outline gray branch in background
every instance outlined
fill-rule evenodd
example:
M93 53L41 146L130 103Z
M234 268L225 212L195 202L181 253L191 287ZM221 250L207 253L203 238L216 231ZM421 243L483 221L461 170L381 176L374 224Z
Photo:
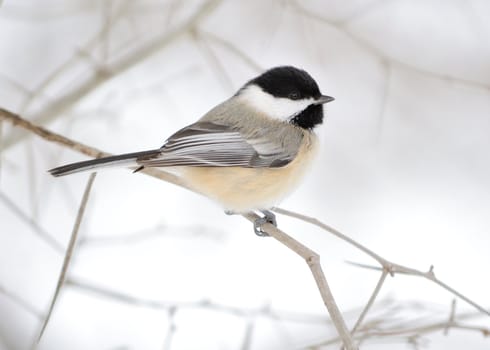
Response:
M490 90L490 85L480 82L459 77L442 74L418 67L399 60L386 54L366 40L350 29L348 27L346 22L336 22L328 19L309 10L304 7L296 0L288 0L288 3L301 14L315 21L317 21L337 30L345 35L360 47L375 57L378 57L380 61L385 62L391 65L438 79L443 80L453 81L457 83L485 90Z
M0 286L0 294L1 294L6 297L26 311L30 314L34 316L38 319L41 320L43 316L42 312L38 310L32 305L28 302L11 291L8 290L1 285Z
M421 277L433 282L457 297L461 299L482 313L490 317L490 311L486 309L458 291L436 278L432 267L426 272L401 265L390 261L380 256L371 250L332 227L327 225L315 218L294 212L279 208L273 208L274 212L295 218L316 226L330 233L365 253L378 262L382 266L378 268L360 264L354 264L359 266L372 269L381 270L382 272L379 280L357 322L352 331L353 336L378 295L388 273L393 276L397 273Z
M213 12L222 0L208 0L201 5L190 17L175 29L155 39L129 54L123 57L107 67L101 67L95 70L94 74L78 84L76 88L59 97L45 108L31 118L35 123L44 125L52 121L71 108L83 98L114 77L119 75L165 48L191 30L201 21ZM11 136L6 138L3 145L4 149L7 149L25 138L29 134L23 133L13 133Z
M23 222L28 225L37 236L51 248L58 253L64 253L64 246L55 239L52 234L48 232L43 228L34 220L30 217L20 208L8 197L2 192L0 192L0 201L14 214Z
M68 277L65 283L65 287L76 289L104 298L134 306L141 307L145 307L169 312L174 309L197 309L214 310L212 311L227 313L231 315L250 318L257 317L262 317L274 320L281 320L294 323L309 324L318 324L331 325L330 321L325 315L301 313L289 312L267 308L242 308L229 305L220 304L209 300L192 301L188 302L164 301L141 298L104 287L102 287L75 277Z

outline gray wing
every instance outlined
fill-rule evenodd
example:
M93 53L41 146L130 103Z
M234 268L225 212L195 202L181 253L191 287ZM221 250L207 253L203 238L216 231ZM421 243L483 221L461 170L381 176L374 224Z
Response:
M201 121L182 129L170 137L162 147L160 153L150 156L144 156L137 159L138 164L147 167L184 166L200 166L223 167L237 166L246 167L280 167L286 165L295 157L297 150L291 151L285 150L280 139L276 140L266 136L265 132L259 133L264 135L258 135L252 138L246 138L238 131L229 126L217 124L205 121Z

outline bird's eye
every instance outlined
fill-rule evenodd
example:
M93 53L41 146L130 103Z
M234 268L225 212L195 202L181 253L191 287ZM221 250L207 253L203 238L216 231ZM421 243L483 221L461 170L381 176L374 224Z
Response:
M289 99L296 100L300 99L301 96L300 95L298 92L293 92L289 94L288 97Z

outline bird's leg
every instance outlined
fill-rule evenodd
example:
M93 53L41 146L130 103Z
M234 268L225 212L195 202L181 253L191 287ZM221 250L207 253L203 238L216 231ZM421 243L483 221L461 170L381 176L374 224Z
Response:
M264 217L259 218L254 221L254 230L255 234L261 237L268 237L269 235L265 232L262 230L261 226L266 223L269 223L277 227L277 223L276 219L275 214L268 210L260 210L264 215Z
M258 210L265 216L259 218L254 221L254 230L255 234L261 237L266 237L270 236L267 233L262 230L261 226L264 224L269 223L277 227L277 223L276 218L274 213L268 210ZM236 215L237 213L231 210L226 210L224 211L226 215Z

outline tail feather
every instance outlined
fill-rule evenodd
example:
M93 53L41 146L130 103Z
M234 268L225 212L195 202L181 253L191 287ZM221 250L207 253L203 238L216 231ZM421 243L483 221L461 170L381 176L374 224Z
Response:
M138 165L137 161L140 157L157 156L162 151L159 149L130 153L107 157L84 161L73 163L58 167L49 170L49 173L55 177L67 175L79 172L108 167L117 166L125 166Z

